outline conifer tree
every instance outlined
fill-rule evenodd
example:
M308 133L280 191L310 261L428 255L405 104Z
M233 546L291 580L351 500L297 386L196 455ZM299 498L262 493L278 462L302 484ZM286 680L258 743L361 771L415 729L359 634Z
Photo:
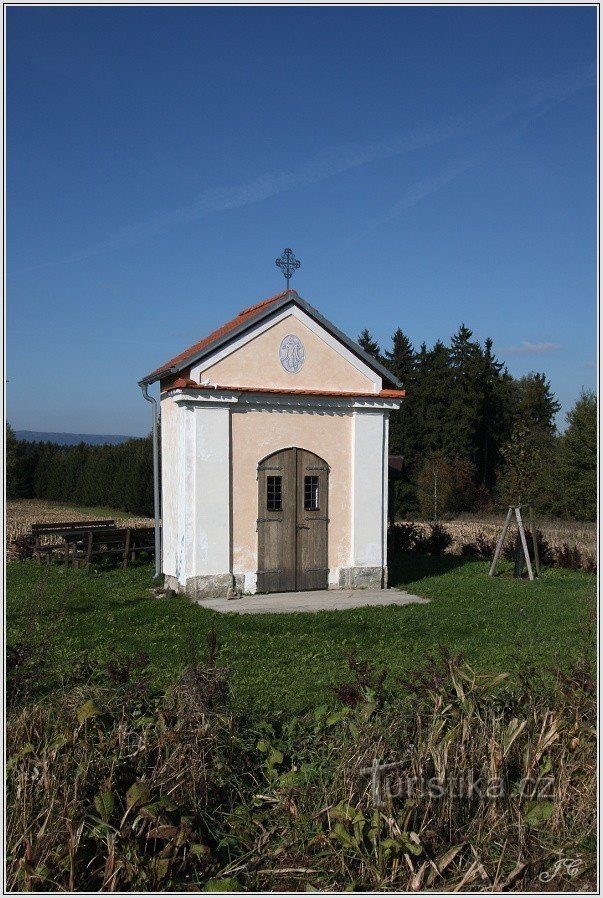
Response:
M378 343L371 335L367 328L364 328L358 339L358 343L365 352L374 357L377 361L381 361L381 351Z
M462 459L471 463L475 463L477 456L479 424L483 402L483 387L481 367L482 353L478 342L474 341L472 331L463 324L452 338L449 356L451 372L448 403L444 420L443 447L448 459Z
M537 431L544 434L554 435L556 431L555 416L561 407L554 395L544 373L532 373L523 377L517 382L519 394L518 399L518 416L532 432Z
M589 391L582 393L576 404L567 414L568 428L562 438L560 450L560 485L563 496L562 510L571 517L582 520L596 521L597 507L597 401L595 393Z
M414 418L416 374L416 356L413 346L408 338L399 327L392 336L392 349L385 352L384 364L401 383L406 392L406 397L403 401L399 411L390 414L390 454L404 455L407 465L412 463L413 456L420 450L417 440L417 436Z

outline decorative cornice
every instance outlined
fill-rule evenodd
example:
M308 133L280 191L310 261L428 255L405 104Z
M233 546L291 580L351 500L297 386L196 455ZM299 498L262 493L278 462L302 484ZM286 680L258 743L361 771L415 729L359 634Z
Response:
M285 411L327 410L344 411L394 411L400 408L402 399L384 398L377 395L373 398L367 397L335 397L310 395L272 394L221 390L217 391L188 389L171 390L169 394L177 405L192 407L196 406L211 407L237 406L260 411L270 411L274 410Z

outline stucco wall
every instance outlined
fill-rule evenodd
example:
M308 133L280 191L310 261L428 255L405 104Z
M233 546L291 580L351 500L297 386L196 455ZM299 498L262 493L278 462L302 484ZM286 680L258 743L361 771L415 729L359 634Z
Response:
M231 422L233 562L233 573L257 571L257 464L266 456L280 449L294 446L314 452L326 461L330 468L329 481L329 511L328 550L329 566L334 576L337 569L350 566L352 550L352 412L326 412L246 411L233 410ZM379 503L379 492L374 499Z
M283 320L279 321L221 360L205 368L202 363L190 370L194 380L205 380L224 386L242 386L272 388L375 392L381 388L381 381L378 375L363 373L294 314L288 314ZM279 349L282 339L289 334L297 335L304 344L305 360L301 370L294 375L283 369L279 357Z
M177 536L178 514L178 477L179 437L178 428L180 411L170 396L163 396L161 400L161 456L162 460L161 475L162 483L161 487L162 497L162 541L163 572L169 575L176 576L177 570Z

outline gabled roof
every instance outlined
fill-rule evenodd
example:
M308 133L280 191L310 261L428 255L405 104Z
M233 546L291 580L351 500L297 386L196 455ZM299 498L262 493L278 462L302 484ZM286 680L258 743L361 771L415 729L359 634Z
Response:
M293 290L287 290L241 311L237 316L214 331L200 341L154 370L140 381L140 385L153 383L163 377L176 374L206 357L247 331L251 330L255 325L289 305L296 305L317 322L328 332L337 339L386 381L396 387L402 386L398 380L383 366L324 317Z

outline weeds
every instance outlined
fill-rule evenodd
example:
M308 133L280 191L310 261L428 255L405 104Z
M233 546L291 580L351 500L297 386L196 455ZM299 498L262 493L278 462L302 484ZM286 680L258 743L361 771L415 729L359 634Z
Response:
M547 692L534 688L530 672L514 682L507 673L484 677L443 649L386 694L383 674L361 659L347 659L352 681L337 691L338 704L281 721L242 718L231 711L227 672L218 666L215 635L208 645L213 664L189 666L168 692L157 693L145 682L135 691L130 683L72 687L44 703L28 703L10 715L8 723L7 805L9 889L30 891L305 890L588 890L595 887L595 692L592 665L586 660L556 673ZM574 859L571 875L562 866L544 882L560 856Z

